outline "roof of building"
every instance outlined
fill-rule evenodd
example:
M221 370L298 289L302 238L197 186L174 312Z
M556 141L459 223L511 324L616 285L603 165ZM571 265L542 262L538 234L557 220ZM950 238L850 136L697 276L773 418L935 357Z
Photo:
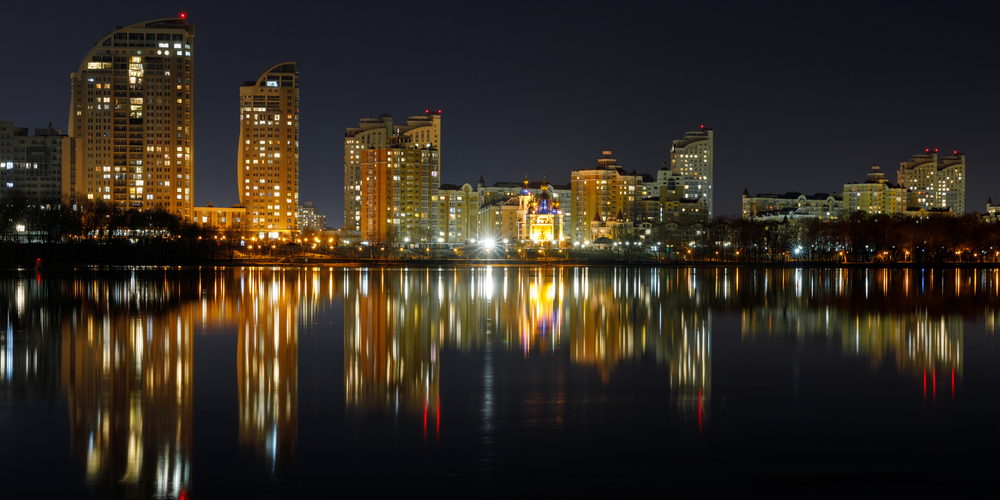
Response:
M440 184L439 186L439 190L460 190L461 186L454 184Z
M783 194L759 193L752 198L765 198L786 199L790 200L797 199L802 196L810 200L824 200L830 197L837 199L841 196L837 193L818 193L811 195L804 195L799 192L787 192ZM746 190L744 190L745 194Z

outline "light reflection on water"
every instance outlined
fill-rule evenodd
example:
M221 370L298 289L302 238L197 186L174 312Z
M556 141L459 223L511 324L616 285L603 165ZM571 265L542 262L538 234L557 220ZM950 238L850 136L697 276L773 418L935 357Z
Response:
M388 416L393 421L418 422L425 442L440 442L442 403L442 353L478 356L481 433L488 444L497 425L497 357L503 353L558 365L556 384L566 385L566 359L572 368L593 374L607 387L624 366L654 364L669 387L668 397L681 424L711 433L713 313L739 317L743 345L815 340L838 347L843 356L865 359L876 372L892 358L894 371L923 386L924 398L962 389L966 319L983 320L986 335L994 335L999 315L1000 274L993 270L839 270L506 268L467 269L215 269L196 271L125 271L43 280L32 274L0 280L6 324L0 332L0 405L13 405L26 393L67 396L71 451L85 470L87 482L116 496L174 498L191 489L194 422L193 336L210 331L237 335L238 431L240 446L263 459L272 472L295 463L299 434L299 331L333 308L342 307L344 411L350 416ZM545 409L563 426L568 396L562 388Z

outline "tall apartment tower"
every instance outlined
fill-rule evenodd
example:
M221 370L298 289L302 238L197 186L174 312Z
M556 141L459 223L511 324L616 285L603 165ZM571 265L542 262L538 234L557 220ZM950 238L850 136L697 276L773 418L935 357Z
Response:
M239 170L238 175L240 203L246 207L250 229L270 238L286 237L297 230L297 211L299 192L298 134L299 126L299 98L297 63L289 62L272 66L255 81L247 81L240 88L240 105L241 109Z
M103 200L120 209L163 209L190 221L193 215L194 167L194 27L183 17L158 19L116 29L96 42L75 73L71 74L72 93L69 114L69 135L74 144L74 157L68 175L71 181L64 184L64 196L69 196L71 204L89 200Z
M687 132L682 140L674 140L671 151L671 169L675 175L686 177L694 177L704 182L703 186L697 187L693 186L689 189L703 191L707 199L705 206L708 211L708 219L711 220L714 215L714 177L713 173L714 151L714 137L712 129L702 126L699 131Z
M383 114L376 118L361 119L358 127L348 128L345 134L344 153L345 179L345 230L361 231L363 208L361 188L362 176L362 164L365 160L364 149L389 147L393 137L398 135L409 138L410 142L419 146L435 148L440 159L441 145L441 116L440 111L425 110L425 115L409 116L406 125L393 125L392 115Z
M898 184L910 191L911 203L923 209L951 209L954 214L960 216L965 213L965 198L966 174L965 155L957 151L951 155L938 157L938 151L928 149L922 154L913 155L909 161L901 162L897 177Z
M391 139L391 145L383 148L372 148L362 151L360 190L362 212L359 231L362 239L370 242L409 243L428 243L445 241L438 224L439 208L438 192L440 185L439 153L435 148L412 142L409 137L400 135Z

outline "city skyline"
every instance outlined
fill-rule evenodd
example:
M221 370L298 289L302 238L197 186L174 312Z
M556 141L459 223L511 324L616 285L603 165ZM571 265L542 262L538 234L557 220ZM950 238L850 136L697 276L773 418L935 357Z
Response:
M985 161L1000 151L990 140L989 118L999 107L988 87L998 71L983 64L988 30L976 28L998 10L993 6L964 6L946 11L949 22L963 27L964 36L924 40L909 35L910 27L940 13L932 3L897 9L859 4L828 8L781 9L722 2L703 5L704 16L686 16L683 22L661 22L686 13L664 6L650 9L631 3L611 12L596 4L580 4L570 11L553 4L399 6L386 20L388 33L399 33L420 24L436 26L424 39L406 42L413 51L430 57L396 62L400 76L351 86L345 83L355 57L362 61L400 45L400 34L369 40L353 18L364 11L359 5L333 10L301 5L288 13L302 34L320 30L333 38L324 46L306 45L300 36L258 42L235 31L243 14L214 4L168 8L131 7L98 11L68 4L51 20L39 5L17 4L8 18L12 39L35 40L30 51L10 50L8 63L17 68L32 68L32 78L7 80L2 84L1 118L30 129L52 126L68 132L65 79L87 55L87 46L123 26L187 13L189 23L199 27L199 50L193 66L198 75L197 164L193 206L237 204L238 192L232 188L232 167L239 159L230 147L240 128L231 111L232 87L276 61L295 60L305 70L307 94L299 202L310 201L337 227L344 218L343 159L328 156L326 134L340 134L361 117L434 108L449 116L449 156L442 161L443 183L462 185L484 176L488 185L530 177L564 185L573 170L588 167L603 149L612 149L624 169L653 174L670 158L671 141L703 124L723 134L718 178L715 182L716 215L738 215L741 192L822 192L851 180L874 162L894 172L896 163L927 148L965 151L973 160L965 210L982 212L1000 178ZM942 79L954 71L963 74L952 89L939 78L906 78L919 65L939 66ZM778 151L761 156L749 153L761 147ZM601 25L620 34L612 38L601 35ZM49 37L36 36L43 24ZM84 24L59 19L88 19Z

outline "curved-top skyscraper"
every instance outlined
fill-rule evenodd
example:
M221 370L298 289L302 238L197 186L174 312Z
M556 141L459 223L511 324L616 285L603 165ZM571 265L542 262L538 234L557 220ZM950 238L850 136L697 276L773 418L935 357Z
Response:
M183 17L159 19L118 28L95 43L76 72L71 74L72 94L69 116L69 135L73 141L74 156L63 183L63 193L74 204L89 200L103 200L118 208L143 210L162 209L191 221L194 199L194 82L193 75L194 29Z
M262 237L277 238L290 235L297 227L298 181L298 107L299 103L298 72L295 62L287 62L270 67L255 81L247 81L240 88L241 123L238 186L241 205L246 207L249 229L262 233Z

